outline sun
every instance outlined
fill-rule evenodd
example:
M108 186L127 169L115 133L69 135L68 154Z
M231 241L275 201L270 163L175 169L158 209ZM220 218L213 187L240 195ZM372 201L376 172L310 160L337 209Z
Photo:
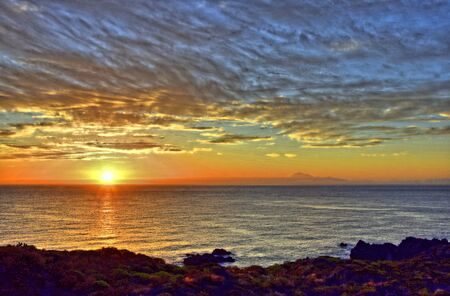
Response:
M100 176L100 182L103 184L113 184L115 182L116 178L115 174L114 172L110 170L105 170L107 171L103 171Z

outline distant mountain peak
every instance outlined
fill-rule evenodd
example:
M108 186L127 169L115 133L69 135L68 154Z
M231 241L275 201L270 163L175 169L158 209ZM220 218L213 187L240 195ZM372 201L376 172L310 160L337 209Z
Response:
M331 183L338 182L346 182L346 180L337 178L329 177L318 177L314 176L301 172L297 172L290 176L291 179L295 179L296 181L311 182L333 182Z
M313 179L317 179L318 177L313 176L302 172L297 172L293 174L292 173L291 178L300 179L309 180Z

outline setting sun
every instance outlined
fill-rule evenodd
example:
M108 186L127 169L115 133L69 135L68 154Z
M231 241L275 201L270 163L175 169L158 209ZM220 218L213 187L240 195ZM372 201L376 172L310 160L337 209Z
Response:
M110 184L114 183L115 179L116 179L115 175L113 171L107 170L109 171L103 171L101 174L100 179L101 183L106 184Z

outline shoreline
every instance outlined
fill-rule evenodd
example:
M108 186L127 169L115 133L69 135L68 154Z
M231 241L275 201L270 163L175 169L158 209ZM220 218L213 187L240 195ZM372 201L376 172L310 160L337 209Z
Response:
M222 249L216 249L213 253L193 254L186 257L182 266L166 262L162 259L113 248L105 248L97 250L82 250L66 251L44 250L24 244L0 246L0 295L199 295L288 295L450 295L450 245L447 240L436 240L410 238L403 240L398 246L391 244L370 244L360 241L352 250L350 259L322 256L315 258L305 258L266 267L256 266L239 267L232 265L222 266L222 262L231 262L233 254Z

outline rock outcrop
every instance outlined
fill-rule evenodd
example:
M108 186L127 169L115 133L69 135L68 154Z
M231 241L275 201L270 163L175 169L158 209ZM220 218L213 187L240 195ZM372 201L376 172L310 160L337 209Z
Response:
M235 259L231 256L232 254L231 252L227 251L224 249L215 249L212 253L196 254L186 254L186 258L182 261L186 265L195 265L193 266L208 264L230 263L235 262Z
M164 260L113 248L88 251L65 251L39 250L34 247L22 244L15 246L0 246L0 295L62 295L69 296L90 295L94 296L129 295L185 295L189 296L204 295L234 295L238 296L281 295L397 295L401 296L420 295L438 296L449 295L450 287L450 246L446 240L424 240L408 238L398 246L389 244L367 247L365 243L360 243L356 250L365 250L366 255L373 251L378 252L376 258L404 256L414 256L410 259L369 261L323 257L304 259L272 265L268 267L254 266L247 267L225 266L218 264L225 258L230 258L232 254L228 251L219 249L207 254L194 254L185 265L167 264Z
M441 240L437 239L431 240L411 237L407 237L397 246L391 243L377 244L371 244L360 240L357 244L351 251L350 258L352 259L367 260L398 260L409 259L419 255L422 253L441 247L449 247L449 243L446 238Z

